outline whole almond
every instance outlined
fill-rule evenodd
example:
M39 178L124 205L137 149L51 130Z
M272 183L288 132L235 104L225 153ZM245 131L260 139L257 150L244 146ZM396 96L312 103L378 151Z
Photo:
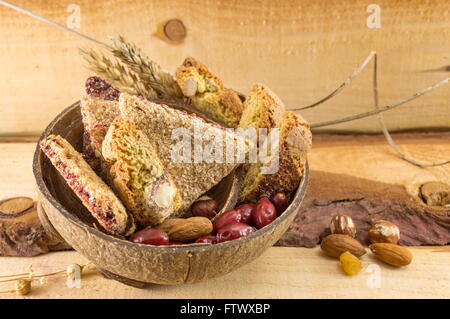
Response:
M182 87L182 91L185 96L188 97L192 97L196 94L198 86L198 84L194 77L188 77L184 83Z
M408 265L412 262L413 256L409 249L395 244L387 243L376 243L369 246L372 252L377 258L386 263L395 266L399 267Z
M175 218L169 219L165 221L161 224L156 227L163 230L168 234L170 240L173 241L188 242L196 239L200 237L205 236L211 233L213 229L213 225L209 219L204 217L192 217L188 218Z
M334 216L333 216L330 223L330 229L332 234L341 234L348 235L354 238L356 235L356 227L351 217L345 214L338 214Z
M400 231L398 227L394 224L388 221L380 220L375 222L368 232L369 239L371 243L388 243L397 244L400 238Z
M355 239L347 235L339 234L331 234L323 239L321 245L321 249L328 255L332 257L339 258L341 254L347 251L356 256L360 257L366 253L365 248Z

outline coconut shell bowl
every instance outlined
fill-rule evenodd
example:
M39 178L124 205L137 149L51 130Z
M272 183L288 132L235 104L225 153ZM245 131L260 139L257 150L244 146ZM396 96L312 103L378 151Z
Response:
M138 244L102 232L94 219L85 208L44 154L37 145L34 156L33 169L37 184L40 219L49 234L63 239L77 251L98 267L106 276L136 287L144 287L150 283L168 285L203 281L226 274L252 261L277 242L293 221L305 195L308 179L308 165L305 166L304 176L289 205L285 212L270 224L245 237L213 245L205 244L194 244L175 246L157 246ZM51 122L43 133L41 139L51 134L57 134L67 139L77 150L81 151L83 130L79 101L64 110ZM210 191L209 195L217 201L222 212L235 207L239 190L239 168L226 177ZM204 116L188 106L180 104L166 103L173 107L178 108Z

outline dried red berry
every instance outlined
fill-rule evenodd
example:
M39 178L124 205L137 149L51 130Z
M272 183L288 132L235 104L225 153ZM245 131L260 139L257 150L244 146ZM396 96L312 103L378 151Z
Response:
M168 234L164 231L160 229L150 228L152 227L148 227L131 235L129 240L135 243L147 244L154 245L168 245L169 243L169 238Z
M255 231L256 231L256 229L244 223L235 223L233 224L229 224L225 226L217 231L217 240L218 242L222 242L231 240L247 236Z
M248 224L251 224L252 220L252 216L255 209L256 209L256 205L254 204L242 204L234 209L240 213L242 217L241 222Z
M214 220L213 225L214 232L216 232L221 228L222 228L227 225L230 224L238 223L242 221L242 216L238 211L234 210L230 210L223 213Z
M262 197L258 202L256 206L256 208L252 216L252 219L255 226L259 229L269 224L274 220L275 220L277 216L277 212L275 207L269 199L265 197Z
M205 217L209 219L211 219L215 217L217 213L218 209L218 205L216 201L213 199L209 199L205 200L201 200L197 201L192 205L191 210L192 215L195 216Z
M283 193L277 193L273 195L272 195L270 199L276 208L276 209L278 216L280 215L287 209L288 205L288 197Z
M216 236L210 235L206 235L208 236L203 236L198 238L195 242L196 243L202 243L213 244L217 243L217 239Z

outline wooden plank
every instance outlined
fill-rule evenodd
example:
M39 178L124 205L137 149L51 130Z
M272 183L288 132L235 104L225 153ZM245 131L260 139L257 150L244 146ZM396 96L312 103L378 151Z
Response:
M381 29L371 29L366 26L368 1L290 0L273 1L265 0L249 2L237 1L157 0L150 2L130 0L107 0L97 1L79 0L81 15L80 31L103 41L109 35L120 33L138 44L166 68L173 70L190 54L202 60L221 76L226 84L246 94L254 82L266 83L291 107L309 104L323 97L337 87L372 50L379 52L380 84L380 103L384 105L396 101L448 76L450 41L450 3L446 0L427 2L419 0L381 0L377 2L381 9ZM2 40L0 44L0 135L37 135L58 112L78 99L83 91L83 82L89 74L78 55L77 47L90 47L90 43L4 7L0 7L0 36ZM438 89L427 96L387 114L387 125L396 130L414 128L441 128L450 126L450 91L448 87ZM344 92L319 108L301 112L309 121L314 122L336 118L370 109L372 104L371 89L371 73L369 68ZM33 1L15 0L15 3L64 25L71 14L67 10L71 0L50 1L46 0ZM181 45L168 43L156 35L162 24L173 18L181 19L187 28L187 37ZM380 130L374 117L328 128L344 131L374 132Z
M426 182L435 181L450 184L450 164L441 166L421 168L401 160L387 143L383 136L344 136L314 135L313 150L308 157L312 169L337 174L345 174L356 177L387 183L403 185L411 196L418 196L420 186ZM450 133L440 134L394 134L393 138L402 150L417 160L429 163L443 162L450 159Z
M404 268L399 269L381 264L370 253L362 258L363 270L357 276L349 277L343 274L337 260L324 256L319 248L287 248L273 247L253 262L227 275L204 283L170 286L152 286L146 289L133 288L105 278L95 270L86 271L86 276L82 277L81 288L68 288L65 277L48 278L43 285L36 284L36 288L28 298L189 298L330 298L450 298L450 252L434 252L430 249L412 249L414 260L412 264ZM65 269L71 264L76 263L83 265L88 261L76 252L58 252L31 258L9 257L0 257L0 275L27 272L31 264L35 273L48 273ZM374 269L379 272L380 284L378 289L373 283L376 275ZM20 296L9 294L1 297L20 298ZM1 286L8 289L12 284Z
M32 171L32 165L33 155L36 145L35 143L0 143L0 193L1 198L6 198L20 196L27 196L36 199L36 194L35 190L36 186L35 180Z
M353 176L377 181L404 185L411 195L416 195L420 184L430 181L438 181L450 184L450 165L431 167L423 169L401 160L387 144L383 136L378 135L372 136L363 135L359 136L314 135L313 142L313 148L309 156L310 169L339 174L347 174ZM17 196L26 196L35 197L34 186L34 179L31 168L33 155L36 145L35 143L0 143L0 192L3 198ZM430 134L394 134L393 136L401 149L417 159L424 161L436 162L448 160L450 156L450 133Z
M323 256L319 249L273 247L252 263L228 275L203 283L175 286L153 286L144 290L135 289L105 278L92 269L82 278L82 288L68 288L64 277L47 279L45 284L33 290L32 298L255 298L450 298L450 250L446 247L413 248L414 262L406 268L398 269L382 264L369 253L362 258L364 269L358 276L350 278L342 274L337 261ZM450 166L419 169L399 159L385 143L382 136L338 136L316 135L309 161L312 169L344 174L400 184L407 186L430 180L450 181ZM4 197L24 195L34 197L34 181L31 170L32 155L35 148L35 143L0 143L0 194ZM0 257L0 275L23 272L32 264L36 273L47 273L64 269L71 263L86 264L86 259L76 252L58 252L31 258ZM402 149L423 160L444 160L450 155L449 134L395 134L394 138ZM371 288L370 283L374 276L373 267L380 270L381 288ZM17 298L16 294L8 294L1 297ZM411 186L411 193L416 189Z

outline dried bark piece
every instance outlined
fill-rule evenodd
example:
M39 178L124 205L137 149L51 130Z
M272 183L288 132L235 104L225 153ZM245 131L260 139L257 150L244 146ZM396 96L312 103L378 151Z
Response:
M432 206L445 206L450 205L450 185L445 184L440 182L429 182L422 185L420 189L420 194L426 204Z
M340 213L345 213L352 218L358 230L356 239L365 245L369 245L368 232L374 222L380 220L386 220L395 224L399 227L401 235L399 245L409 246L432 245L445 245L450 243L450 208L434 206L428 206L418 199L411 197L402 185L389 184L352 176L318 171L311 171L307 195L301 208L296 218L291 226L276 245L281 246L300 246L313 247L320 243L321 239L330 234L329 224L333 216Z
M54 239L47 234L39 219L36 207L36 203L30 198L26 197L17 197L0 201L0 207L1 211L0 220L0 256L22 256L26 257L39 255L51 251L72 249L65 242Z

